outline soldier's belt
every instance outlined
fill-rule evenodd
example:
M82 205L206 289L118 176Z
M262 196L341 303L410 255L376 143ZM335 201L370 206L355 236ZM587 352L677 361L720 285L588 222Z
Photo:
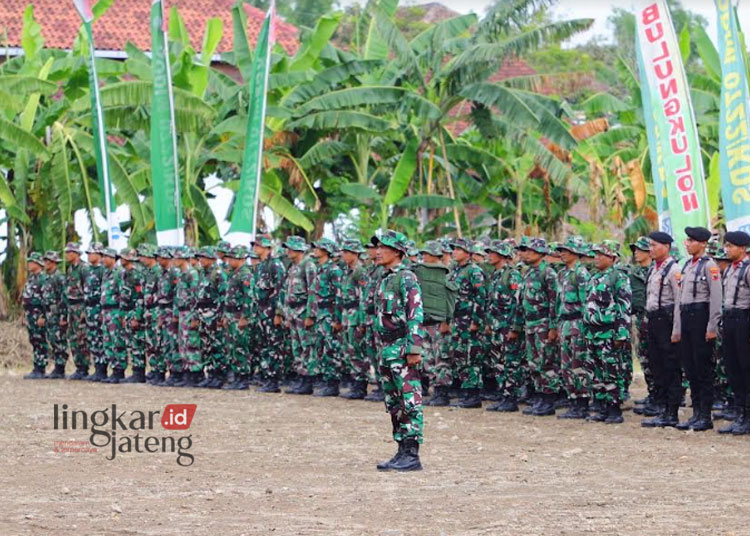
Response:
M90 307L94 307L95 306L100 305L100 304L99 300L95 299L90 299L92 300L86 300L86 305Z
M225 306L224 311L227 312L232 313L236 313L241 311L241 308L239 307L231 307Z
M599 325L595 325L587 324L587 328L590 332L594 333L598 333L615 329L615 323L608 323L610 324Z
M672 307L666 308L661 308L646 312L648 318L652 319L659 318L668 318L666 317L672 318L674 315L674 311Z
M571 313L561 314L560 317L561 320L575 320L582 319L582 316L583 317L581 312L573 312L575 313Z
M407 332L406 327L398 330L390 331L383 333L378 332L380 340L385 343L390 344L394 342L407 336Z
M709 309L709 302L701 302L699 303L681 304L680 307L681 312L699 312L704 311Z
M744 319L750 315L750 309L732 308L733 309L728 309L724 311L723 316L726 318L735 318Z
M207 300L202 300L204 301L200 301L197 305L197 307L202 308L211 308L215 307L215 305L213 301Z
M69 306L70 305L75 305L84 303L84 301L81 297L81 299L68 299Z

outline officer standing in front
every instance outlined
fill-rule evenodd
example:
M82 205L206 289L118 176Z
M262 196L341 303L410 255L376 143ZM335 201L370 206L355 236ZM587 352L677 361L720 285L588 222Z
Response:
M702 227L687 227L685 245L690 258L684 264L681 275L681 295L680 302L681 320L680 343L680 360L690 385L693 410L693 416L687 421L678 425L677 429L686 430L703 431L713 428L711 411L713 403L714 366L712 357L722 311L722 285L720 269L714 260L706 254L706 248L712 232Z

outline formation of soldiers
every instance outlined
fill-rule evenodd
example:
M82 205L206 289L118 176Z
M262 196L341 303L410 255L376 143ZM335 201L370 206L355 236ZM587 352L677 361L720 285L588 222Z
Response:
M741 232L728 232L721 248L706 228L687 228L688 259L682 264L671 255L672 237L658 231L631 244L632 259L621 259L619 243L608 240L593 245L576 236L550 245L543 238L473 241L464 238L429 241L419 247L394 230L378 235L365 245L352 238L337 244L325 237L311 244L294 235L277 246L269 235L258 236L251 249L226 243L197 249L144 246L119 252L93 243L84 263L79 245L70 242L65 249L65 272L56 251L28 256L29 276L23 298L35 369L26 378L64 378L69 353L76 367L72 380L242 390L258 384L260 392L277 393L285 383L287 393L383 401L392 418L399 454L379 469L419 468L418 447L422 440L422 397L434 391L426 405L477 408L490 401L487 411L514 412L525 402L524 414L547 417L566 407L559 419L584 419L612 424L623 422L622 403L629 397L634 352L638 357L648 385L649 397L637 403L636 411L647 416L644 426L705 430L712 427L712 408L733 422L721 433L750 434L750 268L746 252L750 236ZM677 412L689 385L694 415L685 424L677 421ZM54 360L54 370L46 374L47 361ZM451 303L437 308L435 299ZM423 273L440 274L428 281Z

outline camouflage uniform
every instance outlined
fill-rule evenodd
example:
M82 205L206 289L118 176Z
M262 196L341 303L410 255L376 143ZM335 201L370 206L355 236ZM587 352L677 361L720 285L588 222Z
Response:
M266 380L279 381L282 372L284 356L283 349L283 330L281 326L274 325L274 319L279 303L279 299L285 276L285 269L283 263L277 258L269 254L267 258L263 260L256 266L252 285L255 293L256 307L256 314L252 317L257 324L260 346L260 357L259 366L261 376ZM256 238L256 243L262 246L270 248L272 244L270 236L262 235Z
M588 270L577 260L572 270L563 264L557 275L558 287L558 303L557 308L559 331L560 353L560 374L563 386L569 398L573 400L583 398L588 399L593 375L592 365L587 358L585 332L582 318L586 295L586 285L590 277ZM580 254L583 243L582 239L575 237L571 237L557 249L565 249L575 254Z
M104 353L101 296L101 285L106 268L100 264L95 266L90 264L86 271L83 286L83 292L85 303L86 346L95 366L107 365L108 361ZM102 244L92 244L87 253L101 253L103 248Z
M220 324L220 320L223 316L223 307L226 296L228 278L226 272L218 263L214 263L211 267L200 269L198 296L198 310L200 321L200 344L202 356L201 365L205 370L224 372L228 365L227 356L224 349L225 345L224 332ZM198 253L198 257L217 258L212 248L202 248Z
M52 273L48 271L42 281L42 291L45 314L45 320L46 337L55 362L56 372L62 370L64 375L64 369L68 356L67 327L67 310L65 298L65 276L56 269ZM43 258L49 260L59 263L60 259L56 252L47 252Z
M314 320L314 345L313 356L314 364L311 368L321 375L323 380L327 382L336 382L340 379L342 364L339 341L334 329L334 324L341 321L341 288L342 270L330 257L328 261L318 267L312 291L313 297L305 316ZM335 244L326 238L312 244L317 248L325 249L331 255L335 250Z
M108 363L113 369L123 372L127 365L127 348L124 335L125 325L124 315L120 309L120 293L123 282L123 270L120 266L116 265L109 269L105 268L101 283L101 296L100 301L102 322L102 342L105 356ZM115 259L118 255L110 248L105 248L102 254Z
M240 327L240 319L251 320L252 295L251 283L252 279L252 272L248 265L244 264L236 269L228 269L227 291L224 302L224 317L226 324L227 347L230 353L229 361L231 369L235 375L249 375L251 371L248 359L249 354L248 343L248 329ZM246 259L247 253L241 245L232 249L228 256L239 259Z
M627 346L630 336L630 314L632 294L629 279L623 272L613 266L605 270L592 275L586 287L586 297L584 313L584 321L586 325L586 341L589 354L594 363L595 376L592 388L592 392L596 399L619 407L625 388L625 370L622 362L623 352L615 346L615 341L622 341L618 344ZM594 247L596 251L615 257L619 246L617 242L608 240Z
M45 275L42 270L37 274L30 273L23 290L22 299L25 315L26 326L33 353L34 372L43 374L47 364L49 348L46 337L46 327L38 325L38 321L45 318L43 287ZM43 268L43 258L37 253L32 253L29 257L27 262L33 262ZM35 375L29 377L36 378L41 376Z
M367 269L365 273L365 278L366 282L361 292L359 308L360 316L363 320L362 337L360 345L363 349L364 356L371 364L375 374L375 382L380 390L381 385L379 365L378 367L379 353L378 342L376 337L374 328L375 314L375 298L381 279L385 276L385 272L382 266L377 265L373 263Z
M653 377L649 366L647 348L648 335L647 331L648 327L646 311L646 284L649 268L648 266L632 265L628 272L630 279L632 294L632 307L633 329L636 354L646 382L649 395L653 394ZM632 251L639 249L645 251L649 250L650 243L648 237L639 237L635 243L630 245Z
M178 350L176 358L172 360L171 369L176 372L201 372L200 324L198 310L199 288L199 272L188 262L192 255L191 251L183 247L174 252L175 258L188 261L178 274L174 290L174 313L177 318L178 330L177 342Z
M143 304L144 311L143 316L143 332L145 348L145 359L153 372L164 372L164 367L158 364L164 360L159 355L159 332L158 323L159 291L158 284L163 270L157 262L151 268L144 266L142 270ZM139 250L139 256L152 258L157 256L157 252L154 248L141 246Z
M145 370L145 342L144 319L143 273L140 265L136 264L138 257L136 251L132 249L128 249L122 252L121 258L131 263L129 267L122 270L122 285L120 289L119 300L123 326L122 334L127 342L126 346L129 351L133 370ZM127 364L126 360L121 368L126 368Z
M360 309L361 295L367 283L365 267L358 261L352 269L347 265L344 271L341 287L342 301L342 322L343 326L342 343L342 351L345 357L347 369L353 381L367 383L369 374L370 364L364 352L357 333L359 327L363 322ZM358 240L347 240L343 245L342 250L359 254L365 252Z
M178 353L177 344L177 335L178 321L174 313L174 297L175 287L180 273L174 266L168 266L166 269L162 268L157 284L157 306L155 310L158 334L158 349L155 359L155 365L151 366L160 373L167 372L167 364L175 360L174 356ZM158 257L169 259L172 257L172 252L164 247Z
M86 326L86 308L84 292L85 279L88 267L79 260L78 264L69 263L66 268L65 283L65 298L67 310L67 330L71 354L79 374L87 372L90 364L86 340L87 333ZM78 244L68 243L64 251L81 254Z

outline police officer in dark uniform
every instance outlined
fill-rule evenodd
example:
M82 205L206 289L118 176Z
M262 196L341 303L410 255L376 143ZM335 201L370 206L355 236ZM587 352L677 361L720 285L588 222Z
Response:
M693 415L688 421L679 424L676 428L684 430L704 431L713 428L711 412L713 401L713 381L714 377L713 348L716 341L721 314L723 292L720 269L714 260L706 254L706 248L712 232L702 227L686 227L685 231L686 235L685 246L690 257L683 265L681 273L681 291L680 304L681 320L680 343L680 360L690 385Z
M750 235L742 231L726 232L725 239L725 250L728 258L732 263L727 269L725 276L724 310L723 317L723 356L729 382L733 392L737 411L735 420L729 425L718 430L723 434L743 435L750 434L750 261L744 252L750 244Z

